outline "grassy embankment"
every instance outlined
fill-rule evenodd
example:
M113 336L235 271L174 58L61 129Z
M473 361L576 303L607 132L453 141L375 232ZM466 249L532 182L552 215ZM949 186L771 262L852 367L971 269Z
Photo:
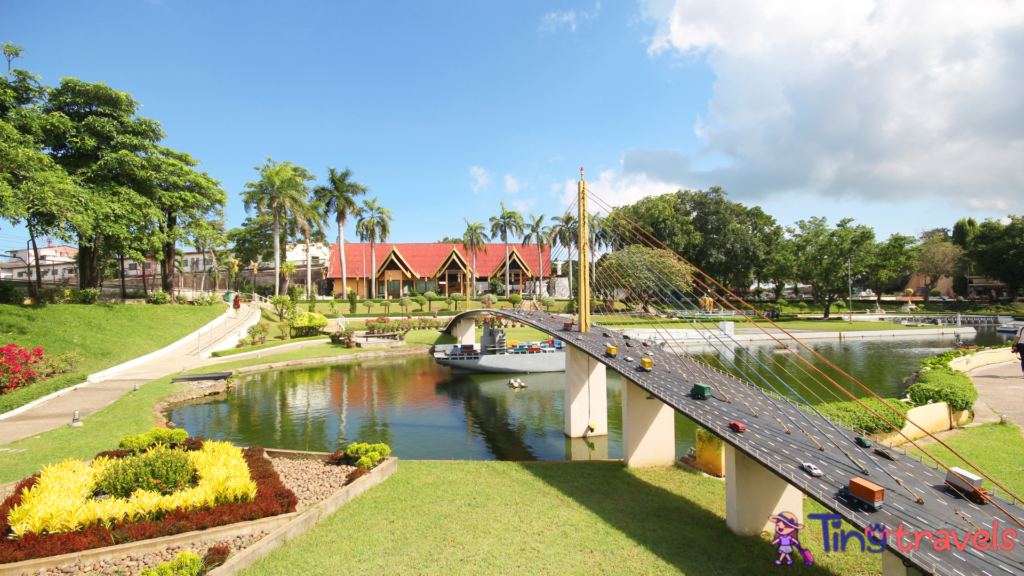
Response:
M1020 455L1024 453L1024 438L1019 427L1011 423L1007 425L993 424L966 428L943 438L943 442L998 480L1017 495L1024 496L1024 470ZM947 449L936 443L928 443L924 447L928 454L936 457L947 465L970 469ZM909 451L921 456L921 451L911 447ZM986 481L986 485L991 489L990 483Z
M66 304L62 305L0 305L0 346L11 344L30 348L43 347L47 353L55 356L74 351L84 359L75 366L75 372L61 375L0 397L0 413L8 411L51 393L85 381L86 376L158 350L175 342L221 315L227 307L223 304L207 307L103 304L85 305Z
M746 537L734 535L725 524L725 483L682 468L625 469L620 463L523 464L504 462L427 462L401 461L396 474L242 573L247 576L336 574L340 568L351 574L737 574L792 574L794 570L813 575L856 575L881 573L880 556L868 553L824 554L819 521L811 524L800 536L817 560L813 567L776 565L777 555L768 534ZM804 514L825 512L814 501L805 501Z

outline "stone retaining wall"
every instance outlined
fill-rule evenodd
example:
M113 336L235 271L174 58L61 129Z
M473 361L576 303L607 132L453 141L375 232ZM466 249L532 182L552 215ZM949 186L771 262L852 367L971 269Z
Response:
M1018 357L1008 347L995 350L980 351L972 355L953 359L949 363L949 367L953 370L960 372L966 372L984 366L1005 362L1018 360Z
M934 434L940 432L946 431L966 423L972 418L970 410L960 411L953 411L946 402L939 402L913 408L907 414L908 421L900 432L892 432L875 436L877 440L885 444L900 445L907 443L908 439L915 440L925 437L930 433ZM909 423L912 419L914 424Z

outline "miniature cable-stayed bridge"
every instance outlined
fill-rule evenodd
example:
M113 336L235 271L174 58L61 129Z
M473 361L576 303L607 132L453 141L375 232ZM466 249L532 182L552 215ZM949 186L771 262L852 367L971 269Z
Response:
M946 486L944 472L949 469L937 458L885 457L857 444L856 438L867 434L824 416L774 371L800 371L837 397L854 396L797 354L772 355L778 366L769 368L721 330L708 330L710 300L717 297L723 307L732 307L739 299L722 297L728 290L669 251L648 242L644 233L606 204L607 216L598 221L589 214L586 182L581 178L577 200L578 219L561 218L562 229L551 233L564 244L576 246L579 273L576 316L516 308L472 310L455 315L445 329L463 344L475 343L476 316L491 315L528 325L566 343L565 434L574 438L607 435L606 369L622 374L623 460L627 466L664 465L675 461L674 412L681 413L719 437L725 444L728 526L739 534L758 534L775 526L768 518L786 510L803 519L803 494L809 496L863 532L877 535L881 525L890 531L882 560L884 576L924 574L971 575L1024 574L1024 550L1016 532L1024 533L1022 502L1008 490L990 492L986 504L975 504L964 493ZM671 342L668 320L650 312L657 308L688 312L672 319L672 328L688 322L718 354L721 370L691 356L685 343ZM664 347L624 338L620 331L591 323L590 302L608 302L601 320L610 325L635 322L639 314L669 345ZM884 501L879 508L866 506L843 490L858 477L884 488ZM713 388L706 399L690 394L696 382ZM806 530L826 529L824 521L804 520ZM813 463L823 474L812 477L801 464ZM630 311L616 320L618 302L626 302ZM734 431L730 422L744 423L745 432ZM950 546L932 545L944 535ZM804 346L789 334L790 345ZM777 340L775 344L792 352L788 345ZM601 242L609 251L599 255ZM869 408L855 398L853 404Z

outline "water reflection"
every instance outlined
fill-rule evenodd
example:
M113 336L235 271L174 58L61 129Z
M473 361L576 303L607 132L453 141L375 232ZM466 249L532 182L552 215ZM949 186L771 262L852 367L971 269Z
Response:
M454 374L449 369L437 366L429 356L407 359L275 371L249 376L225 395L174 406L167 416L195 436L275 448L332 451L353 441L385 442L393 446L397 456L414 459L541 460L622 458L621 379L615 372L608 372L609 436L571 440L564 436L564 374L558 373L520 375L530 388L515 391L507 386L508 375ZM876 393L890 396L900 393L902 379L918 366L918 359L950 348L952 340L947 338L918 339L813 341L813 348L840 369L852 374ZM804 385L825 400L836 399L825 387L803 376L783 354L764 346L736 352L733 363L743 359L756 368L744 369L756 383L755 372L777 387L781 386L759 362L779 373L784 381L814 402ZM676 447L680 455L693 445L696 426L691 420L676 414ZM991 344L1005 339L990 327L979 334L979 344ZM803 351L800 355L842 383L835 371ZM714 365L723 357L706 351L703 357ZM858 397L867 394L853 385L846 387ZM791 377L777 369L780 364L795 374Z

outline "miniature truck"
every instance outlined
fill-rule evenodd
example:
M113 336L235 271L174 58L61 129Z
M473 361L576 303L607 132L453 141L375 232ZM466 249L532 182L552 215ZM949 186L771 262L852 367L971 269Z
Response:
M653 359L645 357L641 358L640 365L641 369L648 372L652 371L653 367Z
M694 384L690 391L691 395L695 398L704 400L708 399L711 395L711 387L706 384L698 382Z
M872 509L876 510L882 507L884 499L884 488L866 480L859 478L851 478L849 482L849 486L841 488L840 492L864 504Z
M986 489L982 487L983 482L983 478L956 467L948 469L945 482L953 492L968 498L977 504L987 504L989 496Z
M567 331L571 331L575 322L569 321L571 322L564 322L563 327L563 329Z
M610 344L606 346L606 354L608 357L615 358L617 355L617 347Z

